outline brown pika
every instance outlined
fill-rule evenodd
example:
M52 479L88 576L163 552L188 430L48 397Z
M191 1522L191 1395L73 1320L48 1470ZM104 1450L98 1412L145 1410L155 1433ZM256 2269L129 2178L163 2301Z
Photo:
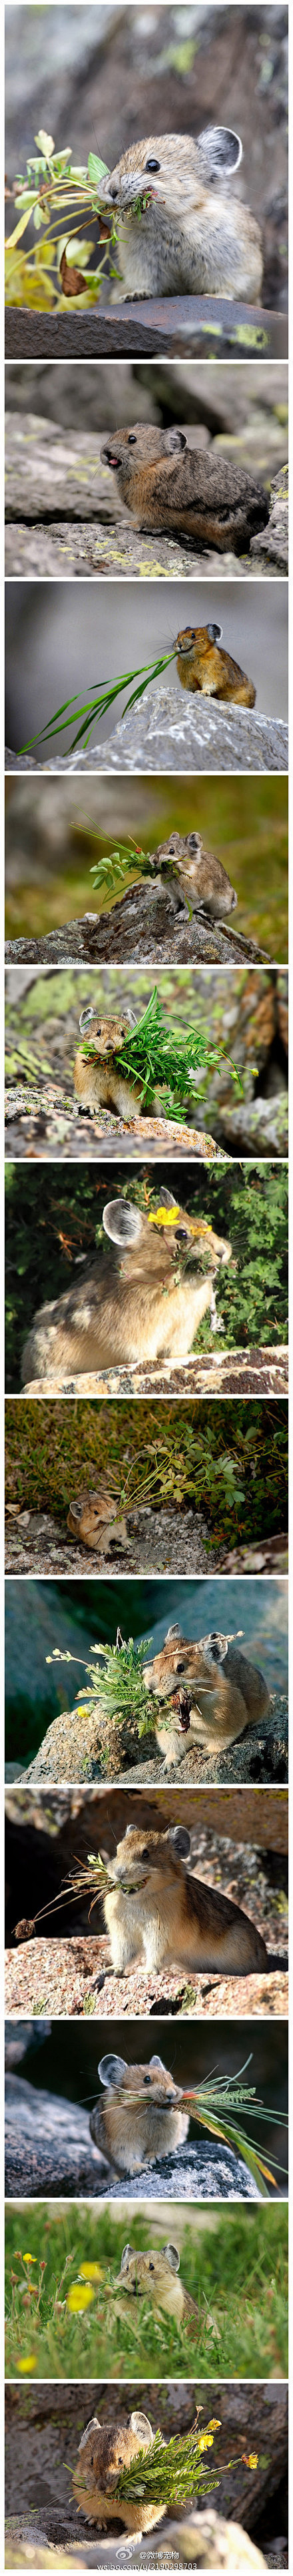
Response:
M109 1890L104 1897L105 1922L110 1937L112 1965L115 1974L123 1975L133 1958L139 1955L147 1972L159 1972L175 1962L187 1971L209 1969L229 1975L266 1970L273 1964L258 1929L242 1909L187 1871L184 1865L191 1857L190 1836L186 1826L176 1825L165 1832L128 1827L122 1840L118 1844L115 1859L101 1848L101 1855L107 1867Z
M157 1741L160 1749L165 1755L166 1769L182 1761L190 1746L198 1744L206 1748L208 1754L216 1755L239 1738L249 1726L256 1725L269 1708L269 1692L262 1674L239 1649L237 1640L216 1632L197 1641L186 1639L177 1624L168 1629L163 1647L144 1667L144 1679L147 1691L163 1704L167 1702L171 1723L166 1727L163 1717L154 1719Z
M159 1356L187 1357L204 1312L210 1309L212 1330L216 1322L213 1275L231 1259L230 1241L219 1237L204 1218L191 1218L173 1198L172 1193L162 1188L158 1195L157 1207L149 1216L123 1199L107 1203L103 1211L103 1228L110 1246L106 1257L98 1251L94 1264L60 1297L38 1311L23 1353L23 1383L58 1373L67 1376L133 1361L153 1361ZM188 1272L187 1258L203 1262L204 1277L195 1268Z
M188 2134L189 2115L181 2109L182 2089L165 2068L159 2054L151 2056L148 2067L139 2064L129 2065L114 2053L101 2058L98 2069L100 2081L104 2089L90 2116L90 2128L93 2139L118 2174L126 2173L131 2177L184 2144Z
M198 2308L179 2276L180 2256L176 2246L167 2242L161 2249L152 2248L145 2252L137 2252L128 2243L123 2250L121 2260L121 2270L117 2284L119 2291L121 2285L124 2293L137 2302L141 2298L147 2298L156 2311L163 2311L187 2331L193 2340L199 2319ZM124 2300L118 2304L115 2296L116 2311L123 2315Z
M107 1556L113 1545L114 1552L121 1547L125 1553L130 1548L125 1517L121 1515L116 1528L118 1505L118 1500L114 1498L106 1479L101 1476L97 1489L85 1488L78 1497L72 1499L67 1517L67 1528L78 1543Z
M237 895L221 862L215 854L204 848L201 834L194 830L184 837L175 829L168 840L157 847L155 866L160 868L163 884L166 871L169 890L175 910L188 907L193 913L204 912L212 920L220 920L237 907Z
M154 2434L149 2420L141 2413L134 2411L124 2422L101 2425L97 2416L89 2420L79 2444L77 2467L73 2474L73 2493L87 2520L103 2530L112 2522L118 2522L122 2532L134 2533L138 2538L162 2519L166 2505L147 2502L140 2482L139 2467L137 2489L129 2496L119 2500L116 2491L122 2469L127 2469L141 2452L147 2452L154 2442Z
M190 449L184 432L178 427L162 429L144 422L139 422L107 439L101 450L102 459L116 475L120 494L124 504L142 531L165 532L193 539L198 549L231 550L238 554L248 550L251 537L268 522L269 510L265 493L249 472L206 449Z
M204 627L181 629L175 639L177 654L177 672L183 688L192 693L200 692L206 696L248 707L255 706L256 691L253 683L238 664L221 645L222 628L217 624L210 622Z
M229 184L241 164L242 146L239 136L232 130L216 125L203 130L197 137L173 133L143 139L131 145L98 187L101 205L118 211L118 251L122 300L159 296L212 295L254 302L259 299L262 280L262 254L259 227L246 204L234 197L230 199ZM119 291L115 277L112 299L116 302Z
M101 1020L96 1010L90 1006L81 1013L79 1026L82 1039L89 1042L94 1051L94 1056L87 1056L83 1044L78 1049L74 1065L74 1086L82 1112L96 1115L101 1105L113 1110L127 1123L131 1123L137 1116L141 1100L141 1085L118 1069L116 1058L120 1056L125 1039L136 1025L135 1013L130 1009L112 1019Z

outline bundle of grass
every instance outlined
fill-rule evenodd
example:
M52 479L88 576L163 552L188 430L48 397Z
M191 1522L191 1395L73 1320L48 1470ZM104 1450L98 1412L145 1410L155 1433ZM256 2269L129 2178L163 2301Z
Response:
M140 2451L130 2465L122 2470L115 2489L115 2500L140 2496L151 2503L164 2503L166 2514L198 2496L202 2499L220 2484L213 2467L204 2465L204 2454L213 2446L214 2432L220 2428L221 2419L210 2419L206 2427L199 2431L198 2420L202 2409L198 2407L193 2425L187 2433L176 2435L166 2443L159 2428L156 2433L154 2441L148 2452ZM247 2458L246 2465L256 2469L259 2456L255 2453ZM239 2463L235 2460L224 2465L229 2468Z

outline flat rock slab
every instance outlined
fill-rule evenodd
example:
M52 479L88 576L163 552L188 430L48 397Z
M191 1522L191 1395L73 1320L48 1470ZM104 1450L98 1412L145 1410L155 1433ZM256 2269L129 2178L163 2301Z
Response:
M104 440L71 427L71 434L33 412L22 413L5 411L5 461L6 573L13 577L61 578L88 577L152 579L200 577L204 569L208 577L235 578L257 578L260 570L274 578L288 571L288 507L285 466L274 478L270 521L263 540L260 534L238 559L233 550L219 554L218 548L196 549L187 537L158 532L146 534L137 529L113 485L113 480L99 453Z
M8 2016L46 2009L53 2017L78 2017L90 2011L96 2021L138 2017L159 2019L163 2017L228 2018L288 2017L288 1978L285 1971L276 1969L240 1976L223 1977L214 1973L190 1974L186 1986L179 1970L144 1973L137 1962L122 1980L109 1971L102 1985L99 1980L108 1966L109 1950L106 1937L85 1937L72 1934L69 1940L35 1939L6 1951L6 2009Z
M114 770L131 772L191 774L205 772L249 773L288 772L288 728L281 718L267 717L255 710L208 700L161 683L123 717L104 744L94 742L86 751L80 744L77 751L43 762L25 754L18 757L8 750L4 765L19 772L29 769L57 772L110 774Z
M212 1758L203 1747L189 1745L188 1736L182 1736L180 1766L176 1763L170 1767L167 1778L182 1786L189 1783L236 1783L240 1781L274 1784L286 1782L288 1777L288 1701L284 1693L272 1693L269 1709L257 1726L247 1728L242 1738ZM95 1710L87 1713L62 1711L51 1721L39 1750L27 1768L13 1766L14 1777L31 1781L93 1781L102 1777L103 1723L97 1694ZM134 1759L131 1769L122 1760L120 1775L125 1786L135 1787L166 1782L165 1762L158 1750L155 1737L149 1736L141 1746L138 1760Z
M231 355L238 358L288 358L288 320L286 315L263 308L219 298L205 296L140 300L73 313L59 309L53 314L32 312L30 308L7 307L5 323L5 356L17 359L79 358L153 356L224 358Z
M7 577L71 580L75 578L155 580L159 579L188 580L202 577L240 580L246 578L256 580L261 569L265 577L277 578L279 572L286 572L288 566L284 562L284 548L279 547L280 561L275 563L273 548L269 549L261 564L249 554L238 559L233 552L223 554L212 549L196 553L191 547L158 534L156 538L137 534L122 520L111 528L93 519L91 528L80 516L79 526L69 519L51 520L49 525L23 522L18 515L5 530L5 571Z
M156 1575L172 1572L191 1575L208 1573L221 1567L222 1552L214 1548L203 1515L190 1508L186 1511L156 1510L146 1506L127 1515L127 1530L131 1540L131 1551L126 1554L115 1540L115 1524L110 1554L106 1556L73 1543L68 1533L48 1513L25 1510L8 1520L6 1531L7 1548L6 1571L45 1574L54 1569L54 1575L101 1575L109 1577L121 1566L122 1573L149 1573Z
M67 2193L78 2197L82 2192L119 2199L126 2188L129 2199L158 2199L158 2190L165 2197L196 2201L208 2199L260 2199L258 2188L242 2158L227 2146L203 2142L185 2147L180 2154L157 2159L155 2166L134 2178L114 2176L91 2138L88 2113L70 2101L35 2087L24 2079L9 2074L5 2089L5 2189L9 2197Z
M77 1374L52 1375L26 1382L25 1391L27 1397L57 1396L123 1399L162 1396L168 1392L173 1396L193 1397L211 1395L286 1395L288 1388L288 1349L280 1346L271 1348L204 1351L198 1357L193 1353L185 1360L166 1359L143 1367L134 1362L125 1367Z

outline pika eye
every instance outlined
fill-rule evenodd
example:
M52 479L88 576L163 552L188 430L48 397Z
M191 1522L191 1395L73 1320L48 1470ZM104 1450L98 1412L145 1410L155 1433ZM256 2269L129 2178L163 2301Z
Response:
M142 1852L141 1857L143 1861L149 1859L149 1851L147 1847L145 1847Z
M149 2074L146 2074L144 2080L144 2085L147 2086L151 2086L151 2078Z
M136 434L134 433L130 433L129 436L128 443L131 444L135 444L137 443Z
M151 2261L149 2264L149 2270L152 2272L154 2272L155 2267L153 2263Z
M145 167L146 171L160 171L160 164L158 160L154 158L151 158L147 160Z
M175 1229L175 1238L176 1242L180 1243L181 1241L188 1240L188 1234L187 1230L182 1227L180 1228Z

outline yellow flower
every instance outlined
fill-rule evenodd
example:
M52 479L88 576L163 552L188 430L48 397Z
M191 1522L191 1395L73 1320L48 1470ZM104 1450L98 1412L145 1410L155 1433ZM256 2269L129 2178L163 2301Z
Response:
M79 2276L84 2280L88 2280L103 2279L103 2274L102 2267L98 2263L93 2261L86 2264L80 2264L79 2271Z
M34 2263L35 2265L37 2258L33 2257L31 2253L27 2252L27 2253L23 2255L23 2261L27 2264Z
M72 2314L81 2312L87 2308L91 2302L94 2296L94 2291L88 2283L83 2284L76 2282L72 2286L67 2295L67 2307Z
M34 2370L36 2366L36 2355L30 2354L26 2356L20 2357L17 2365L19 2372L28 2373Z

